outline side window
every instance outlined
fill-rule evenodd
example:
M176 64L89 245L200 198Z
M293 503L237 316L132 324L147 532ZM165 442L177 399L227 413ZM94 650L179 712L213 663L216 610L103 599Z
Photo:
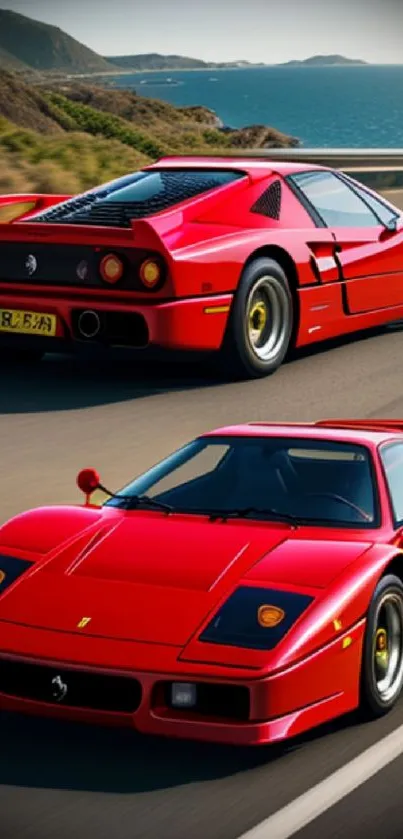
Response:
M377 227L380 223L376 216L345 182L335 175L327 171L314 171L295 174L289 177L290 181L295 184L303 195L310 203L328 227Z
M356 191L370 207L377 216L381 223L385 225L397 217L398 213L371 194L362 189L357 185L353 184Z
M384 446L380 451L380 455L386 475L386 479L391 499L395 520L400 523L403 522L403 443L395 443Z

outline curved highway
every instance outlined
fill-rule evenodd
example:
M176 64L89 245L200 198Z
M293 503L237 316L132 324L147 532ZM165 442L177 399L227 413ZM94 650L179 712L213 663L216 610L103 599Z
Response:
M401 756L302 830L297 798L339 769L356 778L371 765L367 755L351 768L349 762L403 724L403 703L389 716L367 726L353 716L326 727L286 747L251 751L182 742L145 739L134 734L1 715L0 750L0 837L8 839L161 839L236 839L263 821L251 839L281 839L294 834L297 839L367 837L403 836L400 784L403 761ZM0 370L1 520L32 505L76 501L75 473L85 465L97 466L105 484L117 489L145 467L201 431L222 424L250 420L311 420L324 416L403 417L402 367L403 329L396 327L297 355L270 379L229 384L211 380L209 371L153 367L139 373L130 368L92 362L82 367L70 359L49 357L38 366ZM292 807L281 817L282 833L264 820L289 803ZM313 792L315 802L325 800L320 791ZM335 790L343 789L337 777L331 786ZM403 735L396 732L393 742L398 746Z

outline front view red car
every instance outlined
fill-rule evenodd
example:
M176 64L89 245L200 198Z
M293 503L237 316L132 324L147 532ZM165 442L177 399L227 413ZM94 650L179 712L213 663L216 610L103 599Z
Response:
M387 712L397 702L403 683L403 614L402 509L403 422L357 420L301 425L253 424L220 429L195 439L115 494L104 488L93 468L81 472L77 483L87 496L84 505L35 509L17 516L0 528L0 708L22 713L132 727L144 733L243 744L262 744L292 736L359 706L374 717ZM94 493L106 493L108 500L96 507Z

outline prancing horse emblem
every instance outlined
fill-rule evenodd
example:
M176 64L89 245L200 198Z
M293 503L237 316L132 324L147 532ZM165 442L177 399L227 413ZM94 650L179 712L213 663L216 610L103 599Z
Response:
M27 269L29 276L33 275L37 269L38 265L37 260L34 255L30 254L29 254L25 262L25 268Z
M77 628L83 628L87 626L91 621L91 617L83 617L77 624Z
M57 676L52 679L52 685L53 689L52 694L53 698L58 702L61 702L65 697L68 691L68 686L62 680L60 676Z

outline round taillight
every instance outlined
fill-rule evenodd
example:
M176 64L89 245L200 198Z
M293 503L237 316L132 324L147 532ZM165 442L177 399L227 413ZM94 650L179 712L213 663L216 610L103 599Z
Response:
M120 280L124 271L124 266L122 260L114 254L109 254L104 256L100 264L100 273L103 280L108 283L113 284Z
M161 269L157 262L153 260L147 260L143 262L140 268L140 277L141 281L146 288L151 288L155 287L158 283L161 277Z

